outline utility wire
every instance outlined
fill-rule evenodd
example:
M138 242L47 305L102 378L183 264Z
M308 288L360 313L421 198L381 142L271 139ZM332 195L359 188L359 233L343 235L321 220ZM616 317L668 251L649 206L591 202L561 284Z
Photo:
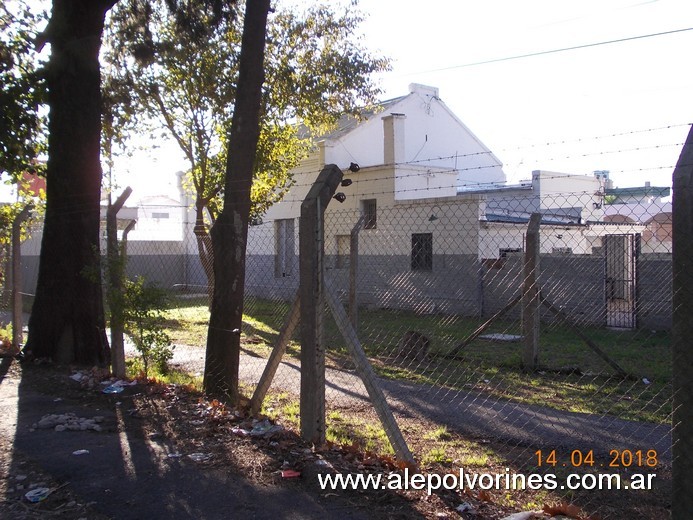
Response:
M684 32L693 30L693 26L688 28L678 29L674 30L648 34L629 37L574 46L555 49L493 59L452 66L411 73L412 74L419 74L437 72L456 69L514 60L562 52L575 50L618 43L672 34Z

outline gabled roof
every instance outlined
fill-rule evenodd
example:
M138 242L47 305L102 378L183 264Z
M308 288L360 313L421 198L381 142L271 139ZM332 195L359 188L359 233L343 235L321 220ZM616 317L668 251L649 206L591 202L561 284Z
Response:
M408 96L401 96L389 100L383 101L371 106L363 108L359 110L358 116L350 115L345 115L340 117L334 130L321 136L320 139L337 139L347 134L364 122L385 111L390 107Z

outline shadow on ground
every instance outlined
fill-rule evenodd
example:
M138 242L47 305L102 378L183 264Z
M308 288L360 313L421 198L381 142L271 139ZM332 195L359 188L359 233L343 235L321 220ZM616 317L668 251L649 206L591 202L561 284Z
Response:
M320 492L316 479L280 480L274 483L258 482L247 476L247 470L227 464L195 463L164 430L153 437L151 423L139 414L136 402L143 389L138 386L129 387L121 394L106 395L96 390L87 390L70 380L68 370L51 367L34 366L20 367L4 358L0 364L0 391L1 435L10 458L5 469L5 505L22 501L22 512L68 510L68 502L88 505L91 518L135 519L168 517L177 519L266 518L308 519L317 518L383 518L383 510L374 512L355 494ZM48 487L63 486L73 494L63 497L57 491L42 503L29 505L22 497L32 483L17 484L15 476L25 473L30 465L49 480ZM103 417L102 431L58 431L33 427L46 415L71 413L84 418ZM417 518L422 516L399 497L396 501L397 518Z

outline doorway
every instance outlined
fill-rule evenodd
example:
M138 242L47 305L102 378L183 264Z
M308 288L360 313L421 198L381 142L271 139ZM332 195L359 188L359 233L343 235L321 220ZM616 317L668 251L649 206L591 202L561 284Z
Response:
M605 251L605 283L606 327L633 329L637 326L636 314L637 292L637 259L640 242L640 234L615 234L602 237Z

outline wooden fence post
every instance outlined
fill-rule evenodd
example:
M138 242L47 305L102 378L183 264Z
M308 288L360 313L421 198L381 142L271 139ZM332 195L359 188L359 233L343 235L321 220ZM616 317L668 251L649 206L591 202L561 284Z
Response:
M319 446L325 442L325 354L323 336L323 319L325 302L323 298L324 212L342 179L344 173L335 165L326 165L309 191L301 206L299 228L299 288L300 310L301 362L300 426L302 438Z
M538 364L540 316L539 307L540 303L538 282L539 274L540 236L539 232L541 217L541 213L533 213L530 218L527 231L523 271L522 308L522 322L524 342L523 369L527 371L534 371Z
M673 481L671 519L676 520L689 519L693 509L693 350L690 345L693 334L693 321L690 316L693 304L693 126L687 138L673 174L673 286L673 316L672 339L673 381L673 400L672 471Z

